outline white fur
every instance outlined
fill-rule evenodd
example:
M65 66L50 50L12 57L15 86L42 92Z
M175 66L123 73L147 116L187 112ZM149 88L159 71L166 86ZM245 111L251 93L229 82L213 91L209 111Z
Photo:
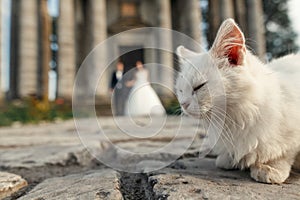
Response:
M184 112L198 118L211 119L212 116L220 116L226 113L225 124L221 135L214 150L218 157L216 161L217 166L225 169L236 168L250 168L252 178L259 182L274 183L282 183L288 178L292 164L300 167L300 163L294 163L295 158L300 151L300 55L291 55L275 60L268 64L264 64L246 49L243 34L231 18L222 24L210 52L204 53L190 53L183 47L178 48L177 53L181 60L181 71L177 78L176 89L179 102L185 105ZM238 60L240 64L234 66L230 64L227 57L229 49L236 46L240 47L238 53ZM224 88L226 104L226 110L220 110L212 114L214 107L218 107L218 102L223 101L220 88ZM193 94L193 88L205 81L209 82ZM219 123L213 123L216 127Z

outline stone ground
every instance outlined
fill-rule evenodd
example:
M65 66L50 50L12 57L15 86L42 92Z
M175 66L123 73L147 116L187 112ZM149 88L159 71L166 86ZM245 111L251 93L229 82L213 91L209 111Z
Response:
M93 124L91 119L83 119L78 121L77 126L81 133L79 138L73 121L60 122L55 124L49 124L18 126L0 129L0 199L44 200L53 199L165 199L300 199L300 175L294 171L284 185L271 185L254 182L247 171L226 171L216 168L214 164L214 158L210 157L199 159L197 155L204 137L202 129L197 129L198 123L188 119L181 123L180 118L172 117L166 120L162 119L150 121L146 119L134 119L138 128L132 128L132 121L126 118L119 118L116 122L111 118L100 118L98 121L101 126L102 130ZM139 153L129 156L121 150ZM125 135L126 130L136 137ZM171 143L171 148L162 148ZM157 134L151 135L155 129ZM155 155L150 153L156 151ZM102 159L100 162L96 157ZM185 151L187 146L191 146ZM88 147L84 146L81 141ZM92 152L93 156L88 152Z

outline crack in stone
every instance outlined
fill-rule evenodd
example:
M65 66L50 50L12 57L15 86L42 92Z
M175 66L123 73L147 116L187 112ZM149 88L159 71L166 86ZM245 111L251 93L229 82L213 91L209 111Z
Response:
M162 200L167 199L167 196L163 196L155 194L153 190L154 185L157 183L154 179L148 178L151 177L147 174L143 173L138 173L118 172L121 174L120 181L120 190L123 196L124 200L135 200L139 199L144 200Z
M139 173L141 174L135 173L120 172L121 175L120 180L120 189L124 199L125 200L143 199L147 200L154 199L154 194L150 185L148 182L148 176L145 174Z

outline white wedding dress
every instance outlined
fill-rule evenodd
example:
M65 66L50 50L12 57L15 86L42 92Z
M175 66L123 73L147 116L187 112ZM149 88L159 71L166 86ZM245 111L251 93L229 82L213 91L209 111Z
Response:
M161 116L166 114L166 112L160 100L148 81L148 72L145 68L141 70L137 71L135 75L135 81L134 85L131 90L129 95L127 101L125 108L125 115L130 116L145 116L152 115Z

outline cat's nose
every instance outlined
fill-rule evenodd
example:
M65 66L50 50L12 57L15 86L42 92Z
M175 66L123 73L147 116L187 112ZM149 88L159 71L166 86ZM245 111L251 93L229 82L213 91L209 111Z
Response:
M186 101L182 103L181 102L181 106L185 109L187 109L189 107L190 103L191 102Z

